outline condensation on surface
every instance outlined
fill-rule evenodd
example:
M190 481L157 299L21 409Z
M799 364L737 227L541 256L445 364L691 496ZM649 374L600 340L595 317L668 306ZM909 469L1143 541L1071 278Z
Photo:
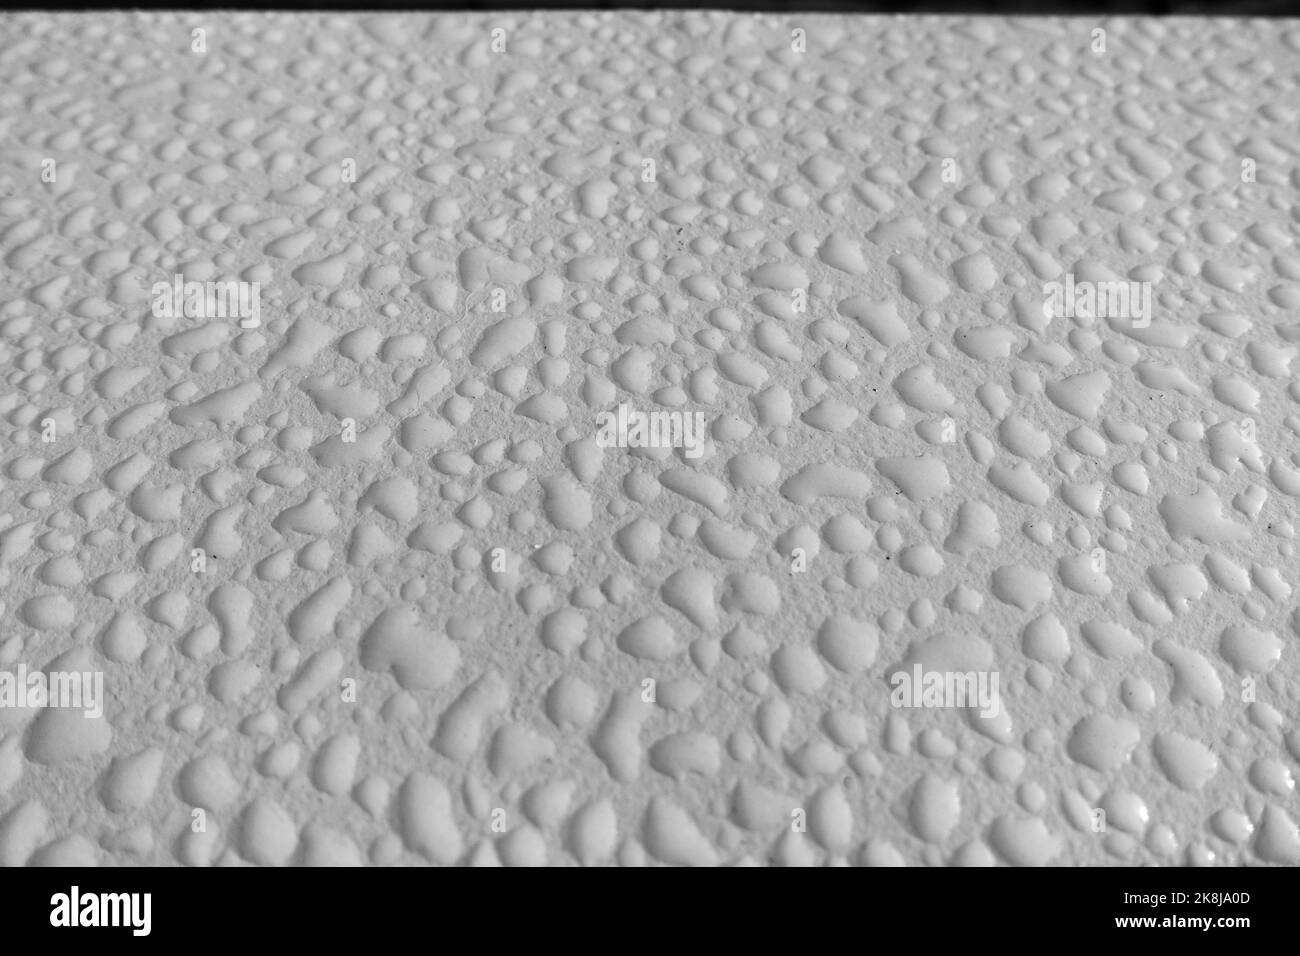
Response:
M1300 862L1295 508L1300 485L1298 205L1300 26L1291 21L991 19L558 12L481 15L9 14L0 21L0 672L102 673L103 717L63 707L0 705L0 864L1252 865ZM997 676L997 706L895 706L891 677L919 672ZM259 316L168 315L152 289L183 280L258 284ZM602 440L598 417L621 407L703 421L692 447L624 447ZM1046 284L1072 286L1150 285L1146 316L1045 308Z

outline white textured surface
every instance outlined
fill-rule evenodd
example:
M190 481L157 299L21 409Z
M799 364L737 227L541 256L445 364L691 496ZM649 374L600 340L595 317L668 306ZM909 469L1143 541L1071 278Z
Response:
M1090 51L1092 21L558 13L433 16L200 14L0 17L0 586L0 668L102 669L109 699L104 719L0 707L0 864L44 863L1162 863L1300 863L1294 512L1300 494L1296 165L1300 28L1291 22L1107 21L1107 53ZM1004 715L984 722L959 709L891 710L887 675L913 660L935 669L998 671ZM595 414L618 404L704 412L711 436L702 458L595 446ZM263 326L150 315L147 289L180 269L191 277L261 281ZM1043 319L1042 283L1063 275L1153 281L1151 328L1121 320ZM213 555L204 574L190 573L191 547ZM208 52L189 53L192 28L207 29ZM791 28L808 30L808 52L791 52ZM793 548L807 549L808 571L790 573ZM338 439L346 417L359 422L356 444Z

